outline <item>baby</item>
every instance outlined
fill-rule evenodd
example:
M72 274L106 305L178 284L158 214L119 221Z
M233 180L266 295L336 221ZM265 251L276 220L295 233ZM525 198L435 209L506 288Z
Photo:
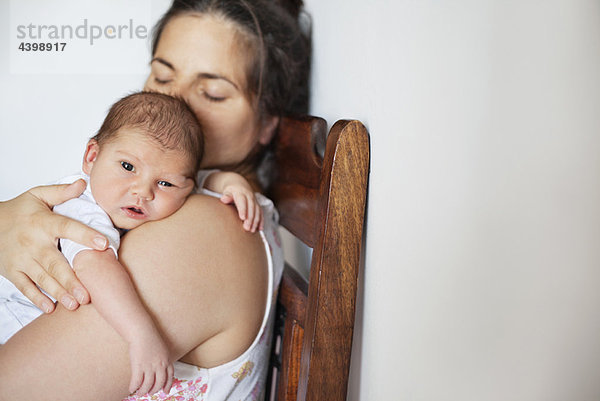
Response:
M113 105L97 135L90 140L86 147L81 174L63 179L60 183L70 183L82 178L89 184L81 196L56 206L53 211L85 223L105 235L109 241L109 247L104 252L90 249L66 239L60 239L61 250L90 294L93 304L98 311L128 344L132 374L129 391L140 394L153 393L162 390L168 394L172 383L173 368L169 358L169 350L160 332L139 298L127 272L118 261L117 254L121 234L146 222L165 218L180 208L196 185L196 177L203 151L202 128L184 101L162 94L142 92L127 96ZM206 172L199 177L210 177L209 190L224 194L221 200L226 203L234 202L247 230L255 231L261 218L251 187L244 178L234 173ZM20 312L10 308L20 307L37 308L13 287L8 288L9 282L0 276L0 311L0 344L42 312L25 312L18 318L20 325L9 321Z

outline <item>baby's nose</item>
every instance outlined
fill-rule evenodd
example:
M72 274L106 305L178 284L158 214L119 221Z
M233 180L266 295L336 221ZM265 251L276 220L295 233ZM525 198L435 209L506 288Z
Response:
M150 186L146 184L140 183L138 183L138 184L132 187L132 194L136 197L145 201L148 201L153 200L154 196L153 197L153 192Z

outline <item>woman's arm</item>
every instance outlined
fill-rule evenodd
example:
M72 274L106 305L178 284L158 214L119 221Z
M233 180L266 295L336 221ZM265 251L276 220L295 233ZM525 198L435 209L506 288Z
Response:
M36 187L11 200L0 203L0 274L8 279L27 297L42 310L50 314L54 309L54 303L37 288L36 284L42 288L69 309L75 309L81 304L89 303L89 295L83 285L78 281L69 265L56 246L58 238L67 238L98 250L106 250L107 240L94 230L78 222L56 214L51 211L52 207L69 199L79 196L85 188L85 183L80 180L72 184Z
M233 207L221 204L218 199L204 196L192 196L180 210L165 220L145 224L127 234L120 245L120 260L129 272L135 287L166 341L173 360L181 359L200 366L211 367L233 359L242 353L253 341L262 321L266 296L268 275L264 247L259 236L244 231ZM85 305L72 314L59 307L56 314L42 316L11 338L0 350L0 400L13 399L117 400L126 396L130 373L126 343L98 314L92 305Z

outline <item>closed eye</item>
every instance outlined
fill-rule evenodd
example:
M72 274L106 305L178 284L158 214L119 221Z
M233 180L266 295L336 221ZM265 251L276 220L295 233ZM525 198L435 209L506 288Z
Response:
M225 100L227 98L223 97L220 97L212 96L204 92L204 97L208 100L212 102L221 102Z
M128 171L133 172L135 169L133 165L125 161L121 161L120 163L123 168Z

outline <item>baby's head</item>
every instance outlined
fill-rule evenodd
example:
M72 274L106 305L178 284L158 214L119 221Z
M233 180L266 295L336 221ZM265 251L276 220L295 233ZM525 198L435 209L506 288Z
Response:
M113 105L97 135L88 142L83 162L83 171L90 176L90 188L97 203L110 217L114 225L120 228L131 229L149 221L165 218L180 208L195 186L195 178L203 153L203 140L201 128L193 113L182 100L163 94L147 92L140 92L125 97Z

